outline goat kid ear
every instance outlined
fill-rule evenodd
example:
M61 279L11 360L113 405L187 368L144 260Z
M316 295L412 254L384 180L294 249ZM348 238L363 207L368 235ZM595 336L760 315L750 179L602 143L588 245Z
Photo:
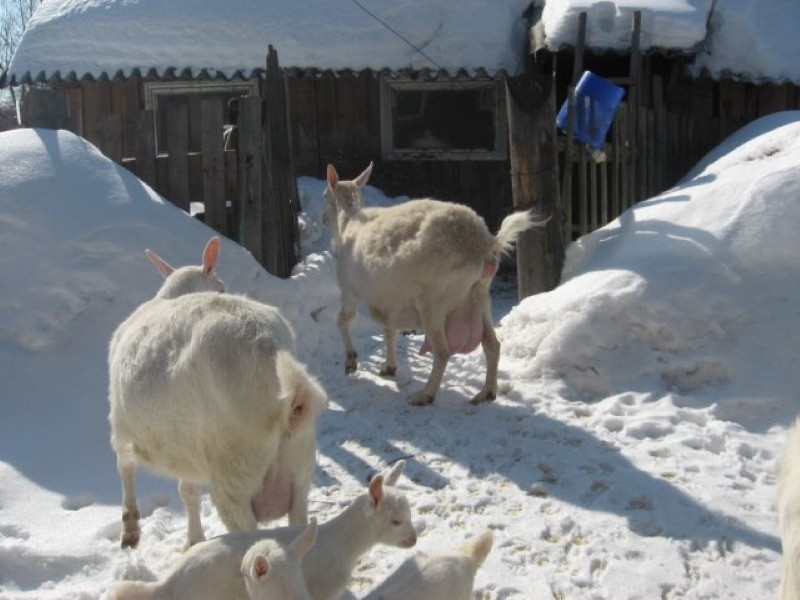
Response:
M327 182L331 189L335 189L335 188L339 181L339 177L336 170L332 164L327 164Z
M383 496L383 478L381 475L377 475L373 477L369 484L369 493L372 500L372 509L376 508L381 501Z
M166 279L175 269L160 257L154 252L148 249L145 249L145 253L147 257L150 261L162 275Z
M368 166L357 178L353 180L353 183L357 185L359 188L363 188L367 183L370 177L372 171L373 165L372 161Z
M395 486L398 480L404 469L406 463L405 460L398 460L394 465L388 474L386 475L385 484L389 486Z
M317 537L317 523L315 518L312 518L310 523L306 528L288 547L288 555L291 560L299 565L303 557L314 545Z
M219 237L214 236L207 243L203 252L202 261L202 273L206 276L213 272L218 262L220 250L220 242Z
M253 560L251 568L251 575L254 580L259 581L263 581L268 576L270 569L270 565L267 559L264 555L257 555Z

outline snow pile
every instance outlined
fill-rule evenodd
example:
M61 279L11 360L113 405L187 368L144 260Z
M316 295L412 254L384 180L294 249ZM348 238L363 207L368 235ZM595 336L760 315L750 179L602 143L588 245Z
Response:
M800 113L780 113L758 121L738 132L732 142L741 142L735 151L708 157L674 188L631 209L604 228L582 238L569 249L561 286L549 294L527 299L503 321L506 353L526 361L528 377L565 377L577 394L601 397L619 390L661 389L686 394L709 386L726 390L718 408L721 418L740 420L764 416L764 411L780 411L782 418L790 417L795 386L800 385L800 346L786 342L800 339L800 322L785 315L786 306L798 301L800 274L797 232L800 227L800 178L796 175L800 156ZM772 381L792 382L785 393L772 391ZM770 134L756 135L770 128Z

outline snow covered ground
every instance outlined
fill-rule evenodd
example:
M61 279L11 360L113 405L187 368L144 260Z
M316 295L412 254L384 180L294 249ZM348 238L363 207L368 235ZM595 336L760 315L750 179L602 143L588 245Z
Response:
M482 353L453 358L434 406L408 407L405 396L423 386L431 358L419 356L420 335L402 337L397 382L377 377L383 350L379 328L362 314L352 328L361 359L358 374L345 378L336 319L338 295L324 229L320 222L323 181L301 178L306 261L291 280L279 280L264 272L246 251L223 239L219 273L231 289L280 307L298 332L299 356L325 385L330 403L320 419L318 468L310 499L311 513L325 522L363 489L369 476L402 456L409 462L399 487L409 495L420 536L416 550L450 549L485 527L495 532L495 546L476 579L476 599L770 598L778 587L780 548L774 504L775 466L787 428L800 407L800 319L800 112L768 116L737 133L702 161L678 186L641 204L570 247L561 286L517 304L513 283L499 276L492 289L501 339L500 396L494 404L473 407L467 402L483 381ZM139 472L138 487L143 515L142 542L137 550L120 550L120 489L108 439L105 350L113 328L160 285L160 277L142 254L147 246L175 265L196 264L211 231L164 200L85 141L69 133L27 129L0 134L0 469L0 599L102 598L120 578L160 578L180 555L186 521L174 482ZM359 562L349 597L359 597L413 551L378 547ZM207 534L225 531L206 495L201 510ZM370 187L368 204L396 202Z

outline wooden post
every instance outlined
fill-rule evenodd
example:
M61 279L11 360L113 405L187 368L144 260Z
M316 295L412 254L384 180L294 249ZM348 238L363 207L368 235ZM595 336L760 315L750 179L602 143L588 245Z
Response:
M290 277L292 269L297 262L297 245L298 241L297 216L299 209L298 193L291 158L285 84L283 74L279 66L277 51L270 45L268 49L266 77L266 98L267 110L264 142L268 158L268 170L271 193L271 205L268 214L271 221L269 228L271 239L262 240L271 246L275 254L271 272L280 277Z
M536 293L552 290L558 283L564 255L562 223L558 176L558 157L556 124L555 87L551 81L545 86L543 99L532 106L523 106L507 83L506 91L513 203L515 210L532 210L534 220L550 219L546 225L524 232L517 242L518 295L521 299Z
M251 95L240 98L238 113L238 149L239 171L239 243L251 252L258 263L263 264L263 252L261 236L262 158L261 154L262 134L262 101L259 95Z
M627 121L628 131L629 158L630 162L628 190L630 194L630 206L642 199L638 194L639 190L637 176L638 172L639 150L637 143L637 128L639 120L638 113L639 94L641 78L640 73L641 60L640 49L641 19L641 11L635 11L633 17L633 23L631 43L630 70L631 83L629 87L627 103L629 112Z

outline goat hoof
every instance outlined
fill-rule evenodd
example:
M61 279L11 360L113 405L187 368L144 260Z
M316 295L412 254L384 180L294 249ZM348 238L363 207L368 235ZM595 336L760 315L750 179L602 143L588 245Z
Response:
M380 377L394 377L396 374L396 366L383 366L379 372Z
M123 549L128 548L137 548L140 540L140 534L137 532L134 533L124 533L121 537L120 547Z
M469 402L473 405L481 404L487 402L493 402L496 398L496 393L491 391L482 391Z
M429 405L434 402L434 397L423 392L418 392L410 397L407 402L411 405L420 406Z

